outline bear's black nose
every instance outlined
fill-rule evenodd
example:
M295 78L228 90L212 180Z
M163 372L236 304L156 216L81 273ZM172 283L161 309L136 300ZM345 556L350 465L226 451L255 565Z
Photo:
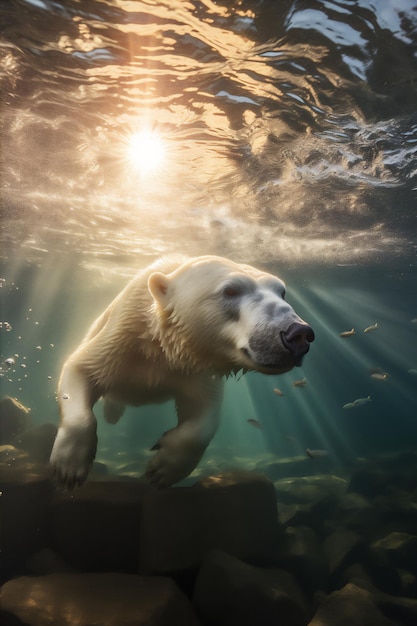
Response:
M313 330L308 324L295 322L286 331L281 333L282 341L284 346L292 355L297 365L300 364L303 357L308 351L310 346L309 344L314 340L315 336Z

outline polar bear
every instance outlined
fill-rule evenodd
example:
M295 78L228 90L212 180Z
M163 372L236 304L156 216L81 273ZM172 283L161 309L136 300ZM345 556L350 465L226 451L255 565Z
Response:
M285 300L285 285L279 278L249 266L216 256L193 257L171 256L161 259L138 273L93 324L82 342L64 364L58 386L60 422L50 459L57 482L63 487L70 488L84 483L96 453L97 439L93 406L101 396L104 400L104 415L107 422L116 423L127 404L136 406L175 399L178 423L176 427L166 432L152 448L156 453L148 464L146 474L149 480L158 487L167 487L186 477L196 466L217 429L224 377L236 372L252 370L267 374L280 374L300 365L315 336L311 327L300 318Z

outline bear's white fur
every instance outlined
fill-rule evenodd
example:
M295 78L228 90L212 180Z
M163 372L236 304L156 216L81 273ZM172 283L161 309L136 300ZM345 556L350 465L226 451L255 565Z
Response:
M95 322L80 345L64 364L59 383L58 394L61 421L50 459L58 482L69 489L84 481L95 456L97 442L95 417L92 409L98 399L104 396L104 414L107 421L114 423L120 418L126 404L137 406L150 403L162 403L171 398L175 399L178 422L177 426L164 434L153 448L156 452L147 467L147 477L159 487L168 486L187 476L197 465L217 428L223 386L222 377L234 372L252 370L268 374L281 374L298 365L312 340L312 332L284 299L285 285L280 279L247 265L237 264L227 259L211 256L188 258L175 256L164 258L138 273ZM306 327L311 333L307 339L303 336L301 355L294 355L282 335L293 325Z

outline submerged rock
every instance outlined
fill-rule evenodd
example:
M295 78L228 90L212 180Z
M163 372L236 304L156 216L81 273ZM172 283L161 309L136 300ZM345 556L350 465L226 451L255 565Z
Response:
M397 524L401 529L414 534L417 524L417 491L413 493L408 492L399 488L386 495L376 497L373 502L373 508L377 517L381 523L385 523L386 525Z
M13 444L28 453L31 459L36 462L40 463L44 465L48 463L53 444L56 436L57 428L53 423L45 423L26 430L25 432L14 438Z
M23 564L31 554L40 549L47 544L49 537L49 522L48 517L53 488L49 480L42 480L33 475L27 474L23 480L17 480L10 476L2 482L0 504L1 527L0 538L0 575L2 581L19 572Z
M308 626L392 626L392 622L388 619L385 616L376 605L371 594L367 591L357 586L350 583L341 589L332 593L324 599Z
M296 503L300 504L315 503L331 496L339 496L345 492L347 487L347 481L339 476L323 474L313 476L293 477L275 481L274 484L276 490L278 502L282 502L288 504Z
M371 578L369 573L363 563L354 563L349 565L345 571L338 577L342 587L349 583L352 583L359 587L363 588L371 592L375 587L374 582Z
M137 571L139 558L139 540L141 515L145 491L151 488L140 480L123 481L106 479L102 480L88 480L81 488L69 493L56 493L53 501L51 513L51 523L50 546L62 559L76 569L83 571L120 571L132 573Z
M359 558L363 557L365 553L365 543L361 536L354 532L342 529L337 530L326 538L324 542L324 549L327 559L329 569L331 576L336 576L345 568L353 563Z
M7 396L0 401L0 444L12 444L14 438L24 432L29 426L31 421L30 416L30 409L26 407L15 398Z
M412 494L417 488L417 455L415 451L400 451L394 454L382 455L367 462L352 474L349 484L348 490L359 493L366 497L372 499L378 496L389 496L396 492L407 491Z
M334 461L330 455L326 455L314 457L307 456L302 456L290 457L270 462L262 462L258 464L256 469L267 475L271 480L276 481L280 479L297 477L304 478L310 476L314 476L318 474L331 473L334 466Z
M410 582L412 586L415 582L414 576L410 579L407 575L403 590L408 597L400 597L382 591L374 586L365 569L359 564L353 564L344 574L344 578L355 585L366 590L372 594L372 598L374 602L389 619L395 620L395 625L400 624L407 626L415 626L417 623L417 603L415 586L407 587Z
M276 500L273 484L263 476L242 472L232 472L206 478L191 487L170 488L161 490L153 489L146 492L141 525L141 571L156 573L176 572L198 567L207 551L217 548L244 560L269 563L275 554L278 536L278 521Z
M371 499L379 495L386 493L389 488L390 480L391 478L389 473L379 468L369 467L361 468L352 474L348 487L348 492L354 492Z
M2 465L4 470L6 467L10 467L16 464L17 461L19 463L28 461L28 454L22 450L20 450L13 445L9 444L4 444L0 446L0 465Z
M417 576L406 570L400 568L399 567L397 571L401 580L402 590L402 595L417 598Z
M400 624L406 626L415 626L417 623L417 599L414 597L397 597L387 593L374 593L374 599L378 606L388 618L393 619L395 625Z
M328 583L328 568L323 550L319 540L314 530L308 527L299 526L297 527L288 527L285 531L281 538L280 544L279 555L276 560L277 566L284 568L295 576L305 591L311 592L327 589Z
M417 574L417 536L402 532L394 531L372 543L371 548L372 553L382 561L394 567L402 567L408 570L414 574Z
M200 626L188 599L170 579L161 577L148 578L123 574L108 573L106 574L56 574L39 577L21 577L7 582L1 589L1 603L2 625L7 626L22 623L32 626L73 626L90 626L95 623L110 626L171 626L175 625L188 626Z
M289 626L305 626L309 616L309 610L306 598L292 575L280 569L253 567L223 552L215 550L209 553L204 560L198 575L194 591L193 604L205 626L231 625L248 626L275 626L280 623Z

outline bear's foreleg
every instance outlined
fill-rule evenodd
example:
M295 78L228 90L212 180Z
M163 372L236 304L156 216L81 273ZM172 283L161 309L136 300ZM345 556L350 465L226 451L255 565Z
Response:
M218 427L223 387L222 381L218 379L211 379L209 384L200 386L190 382L192 393L176 396L176 406L179 425L163 434L153 449L158 451L148 464L146 471L146 475L150 482L158 487L167 487L187 477L198 464Z
M97 398L93 391L87 378L76 365L69 362L63 368L58 388L58 397L61 420L50 458L50 463L53 469L55 479L61 487L71 489L75 486L80 485L84 482L88 474L96 454L97 440L96 430L97 426L92 407Z

